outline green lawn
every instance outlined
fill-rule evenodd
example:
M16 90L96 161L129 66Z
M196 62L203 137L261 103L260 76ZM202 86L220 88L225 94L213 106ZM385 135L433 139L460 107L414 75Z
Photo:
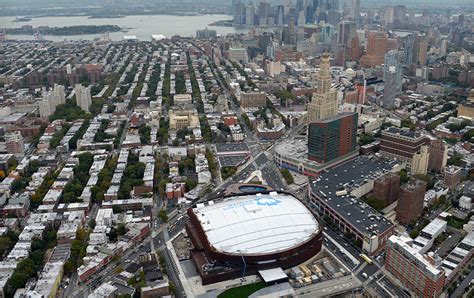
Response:
M260 283L251 284L233 288L227 290L218 296L218 298L246 298L253 293L265 287L265 284L262 282L258 282Z

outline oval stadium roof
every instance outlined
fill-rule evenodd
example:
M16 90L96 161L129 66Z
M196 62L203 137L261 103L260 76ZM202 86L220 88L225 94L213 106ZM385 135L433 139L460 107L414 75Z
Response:
M193 210L201 224L209 242L214 249L220 252L231 254L253 255L270 254L290 249L306 241L319 231L319 224L310 211L296 198L290 195L273 192L267 194L257 194L236 196L215 204L199 207Z

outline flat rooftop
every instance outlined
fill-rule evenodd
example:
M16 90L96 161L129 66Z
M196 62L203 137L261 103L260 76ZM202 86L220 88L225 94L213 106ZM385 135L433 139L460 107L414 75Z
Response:
M423 231L421 232L428 234L432 236L439 232L440 230L445 229L446 229L447 223L447 222L438 218L436 218L421 230Z
M232 254L269 254L287 250L299 245L308 240L321 229L319 224L310 211L296 198L290 195L271 191L269 194L257 194L234 196L221 202L204 206L200 205L193 210L201 224L209 242L217 251Z
M427 273L431 275L432 278L435 278L441 274L445 273L434 266L420 254L417 248L412 247L409 243L412 241L411 238L392 235L388 240L388 242L391 242L395 250L399 252L405 257L411 260L418 268Z
M408 129L399 128L395 127L390 127L383 131L384 132L394 134L409 138L416 139L417 139L423 136L418 132L412 131Z
M279 154L284 156L289 155L295 158L308 160L308 143L306 139L291 139L289 140L285 140L278 143L275 147L275 151ZM313 163L317 164L316 162Z
M249 152L250 152L250 150L247 144L243 142L241 143L226 143L216 144L216 151L218 154L221 153L240 152L244 151Z
M380 234L393 226L391 222L384 217L377 211L361 200L351 195L351 191L391 171L397 162L379 159L374 156L365 155L349 161L329 170L310 183L312 192L325 201L326 204L354 227L363 235ZM348 194L340 195L336 195L336 192L346 188Z

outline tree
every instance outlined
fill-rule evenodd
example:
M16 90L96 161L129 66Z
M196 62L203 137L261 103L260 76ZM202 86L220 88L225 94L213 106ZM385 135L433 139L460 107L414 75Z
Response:
M280 171L282 175L285 180L289 185L294 183L294 179L292 175L288 169L281 169Z
M412 239L414 239L421 233L416 229L415 229L411 231L409 235Z
M70 258L65 262L64 267L64 273L66 276L70 276L74 272L77 267L76 261L73 259Z
M401 122L401 127L406 127L413 131L414 130L416 129L416 125L409 119L402 119Z
M359 138L359 145L363 146L364 145L368 144L374 141L375 140L374 136L370 133L362 133Z
M399 172L398 173L400 177L400 185L407 183L409 179L408 176L407 171L404 169L403 169Z
M96 223L95 219L90 219L88 223L89 228L92 230L95 228L96 224Z
M158 213L158 217L159 217L161 221L165 222L168 221L168 217L166 213L166 210L164 209L160 209Z
M13 243L11 239L7 237L3 236L1 236L0 239L0 256L2 256L6 254L11 249L13 245L12 245Z
M234 167L230 166L232 167L225 167L221 168L221 171L222 179L225 180L230 177L234 175L236 173L237 169L238 168Z
M197 186L197 182L194 180L190 179L186 179L185 183L186 191L189 191L193 189Z
M120 223L119 225L118 223L117 230L118 235L124 235L127 231L127 230L126 226L122 223Z
M108 235L109 239L111 242L115 242L117 240L118 234L118 233L115 228L111 228L111 229Z
M453 165L460 166L460 167L464 166L463 156L462 155L458 153L455 153L448 159L447 164L449 165Z
M368 205L379 211L386 207L386 204L381 200L377 198L372 196L369 196L364 199L364 200Z

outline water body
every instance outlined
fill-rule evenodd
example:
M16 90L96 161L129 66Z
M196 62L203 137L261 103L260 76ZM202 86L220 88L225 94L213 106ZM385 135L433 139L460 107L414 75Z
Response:
M239 29L231 27L210 27L209 24L220 20L226 20L231 19L231 16L225 15L176 16L168 15L137 15L135 16L126 16L122 18L97 18L91 19L86 16L68 17L44 17L34 18L30 21L26 22L14 22L16 17L0 17L0 28L16 28L28 25L35 27L44 26L55 27L59 27L81 25L117 25L129 31L127 32L115 32L108 34L112 40L122 40L124 35L135 35L139 40L146 41L151 40L151 35L160 34L170 37L174 35L179 35L185 37L195 36L196 30L207 28L216 30L218 35L225 35L229 33L246 33L247 29ZM43 35L42 38L46 40L58 41L69 40L91 40L101 36L101 34L93 34L91 35L79 35L61 36ZM8 39L19 40L33 40L35 36L25 35L8 35Z

